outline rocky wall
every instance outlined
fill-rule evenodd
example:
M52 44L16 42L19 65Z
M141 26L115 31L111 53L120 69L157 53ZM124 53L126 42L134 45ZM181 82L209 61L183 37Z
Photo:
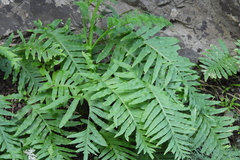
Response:
M46 24L51 22L55 19L63 19L63 22L70 18L72 19L73 26L80 26L81 23L80 18L80 13L78 7L73 4L73 0L0 0L0 35L7 35L17 30L25 31L34 27L33 21L40 19L42 22Z

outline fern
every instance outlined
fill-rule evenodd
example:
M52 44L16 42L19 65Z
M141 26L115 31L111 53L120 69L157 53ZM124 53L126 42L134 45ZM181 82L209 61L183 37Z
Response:
M88 159L88 155L91 153L96 155L99 151L97 147L96 148L96 144L107 147L107 145L106 141L104 139L97 129L90 123L92 122L85 122L87 125L86 131L85 129L84 131L68 136L70 138L76 138L75 140L70 143L74 144L77 143L77 147L80 148L75 152L83 152L84 156L84 160L86 160Z
M98 87L98 92L93 94L91 98L92 100L101 99L106 99L103 97L107 96L106 101L104 105L111 107L109 118L113 118L113 124L109 128L120 127L119 131L115 136L119 136L123 134L128 141L130 135L136 130L138 137L137 146L140 145L144 146L144 151L151 155L154 147L147 142L140 130L139 126L141 123L145 123L144 129L147 129L146 136L152 136L149 142L159 140L154 144L159 145L167 141L167 140L171 140L172 145L169 146L169 150L175 150L180 157L186 156L189 151L187 148L190 144L186 142L188 140L187 136L178 135L178 131L183 129L185 130L184 134L191 132L190 123L191 122L186 119L190 117L186 114L177 111L184 111L188 109L176 103L172 102L168 98L165 94L161 94L158 89L151 85L146 85L140 80L134 76L134 73L129 72L118 73L117 71L114 75L115 78L109 80L105 82L107 87L101 88L99 90L99 84ZM134 114L134 110L137 106L141 106L143 110L141 111L143 115L141 119L133 115L140 115L138 114ZM122 81L121 78L127 78L134 78L126 81ZM139 140L142 143L148 144L149 145L138 144ZM182 124L178 123L176 119L182 122ZM175 106L172 110L169 106ZM179 148L174 148L177 146ZM94 88L97 88L95 85ZM175 116L171 115L174 114Z
M22 109L18 112L17 117L18 120L21 124L16 131L15 136L24 136L29 135L23 143L24 146L28 146L33 149L37 150L36 155L38 159L69 159L75 156L71 152L75 151L64 147L64 145L68 145L71 141L65 137L69 134L69 133L59 128L59 123L63 114L65 113L64 110L59 109L49 110L42 110L44 104L28 104ZM22 120L25 115L30 112L32 113L28 117ZM31 100L30 98L30 102L34 102ZM60 155L63 158L59 158Z
M58 27L61 20L56 20L46 26L39 20L35 22L36 29L30 30L32 34L28 40L19 32L22 43L12 48L7 48L10 38L0 50L1 58L11 67L8 71L3 65L0 69L6 72L6 76L13 74L14 81L18 81L18 89L24 96L21 101L27 104L17 112L13 119L8 121L15 127L10 129L2 127L5 134L11 138L5 143L21 149L16 150L16 160L27 156L23 153L25 149L33 148L37 159L70 159L76 156L74 152L81 153L84 160L88 159L92 156L103 160L112 159L125 159L134 160L143 158L148 159L165 159L169 158L180 159L190 158L195 153L199 152L203 155L217 159L225 156L223 152L228 143L228 138L236 127L229 127L234 120L230 118L214 116L225 111L211 107L219 102L209 100L210 96L198 92L197 72L191 69L194 65L186 58L179 56L177 52L180 47L175 44L180 41L172 37L158 37L154 36L163 28L169 26L170 22L161 17L145 14L140 11L128 12L122 15L115 15L107 18L107 28L103 30L95 25L96 20L101 17L98 13L98 8L104 1L82 1L76 2L82 14L83 27L80 34L74 35L70 29L70 20L66 22L65 27ZM10 159L14 152L4 146L3 140L0 147L8 153L0 158ZM92 3L94 7L92 14L90 12ZM17 138L21 138L20 142Z
M21 151L21 147L20 149L21 144L18 138L14 137L13 135L14 133L17 129L17 124L16 124L12 121L7 119L6 116L15 117L15 115L7 110L11 108L11 103L6 100L11 99L14 97L16 98L19 97L19 98L22 96L18 95L13 95L5 96L0 95L0 122L1 120L0 127L0 147L1 145L0 154L1 152L0 158L3 159L13 159L13 160L22 158Z
M208 156L212 154L212 158L217 159L224 157L225 151L224 153L225 148L229 143L227 139L232 133L230 133L238 127L229 127L234 121L233 119L226 117L217 117L213 115L217 114L222 113L227 109L218 109L202 107L201 113L203 114L199 114L197 122L199 122L198 126L196 126L199 130L193 142L195 145L195 150L200 148L200 153ZM213 45L211 50L206 50L209 52L205 53L206 57L201 57L199 61L203 64L199 66L203 68L202 73L203 71L205 82L209 78L220 78L224 77L224 78L228 79L228 77L237 73L239 67L238 64L239 60L239 56L234 56L230 55L227 47L223 41L219 40L220 48ZM206 106L214 105L219 103L218 102L208 103L210 102L205 100ZM202 95L207 98L203 98L206 99L211 97ZM205 135L202 133L209 133ZM235 49L236 53L237 51L239 50ZM214 141L213 139L218 139ZM201 99L201 103L203 102ZM238 45L238 43L235 44Z
M18 58L16 54L12 52L11 51L8 47L9 43L11 42L14 35L12 34L11 34L5 43L5 45L4 46L0 46L0 70L4 72L5 73L4 78L6 79L8 78L11 73L12 75L13 70L18 70L19 68L19 66L17 62L21 60L21 58Z
M239 150L235 148L231 149L227 149L224 151L222 152L225 152L220 154L224 154L223 155L222 159L226 159L237 160L240 158L239 154ZM199 151L197 151L197 153L196 151L192 157L193 160L202 160L202 159L206 160L210 160L213 159L208 156L203 154Z
M204 78L206 82L209 77L210 77L215 79L224 77L224 78L228 79L228 76L232 76L232 75L236 74L239 68L237 64L239 60L239 59L236 55L236 57L231 56L226 45L225 45L223 41L219 40L219 43L221 48L219 48L213 45L211 45L212 49L207 50L207 52L203 53L208 57L200 57L200 62L203 64L199 66L203 68L202 72L204 73Z
M131 150L134 150L135 146L125 141L123 137L121 137L115 138L113 133L105 132L102 134L104 135L107 142L107 147L103 147L101 148L99 158L104 159L102 160L113 159L137 159L133 156L137 156L137 154ZM127 147L128 149L125 148Z

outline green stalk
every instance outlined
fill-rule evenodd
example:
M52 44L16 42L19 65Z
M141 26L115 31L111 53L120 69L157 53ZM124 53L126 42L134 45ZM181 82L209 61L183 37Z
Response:
M93 37L93 33L94 25L96 24L94 24L96 20L97 16L97 12L100 4L101 4L101 0L97 1L97 3L94 9L94 11L91 19L90 26L89 41L89 45L91 49L90 48L90 52L92 49Z
M86 25L87 27L87 22L85 18L83 16L82 18L82 22L83 26L82 24L83 28L83 32L86 43L88 39L87 38L87 29Z
M106 30L95 42L92 46L93 49L103 37L104 38L109 32L113 30L113 29L109 30Z

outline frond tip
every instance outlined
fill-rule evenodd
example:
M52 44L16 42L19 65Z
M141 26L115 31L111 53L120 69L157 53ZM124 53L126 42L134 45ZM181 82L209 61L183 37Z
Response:
M220 48L214 45L210 45L212 49L206 50L207 52L202 53L207 57L200 57L200 62L203 63L199 66L202 67L202 71L204 75L204 79L206 82L209 77L214 79L223 77L227 79L228 79L228 76L233 76L231 75L236 74L239 68L237 62L238 64L238 59L232 56L229 52L227 47L223 41L221 40L219 40Z
M76 147L79 149L75 152L83 152L84 154L84 160L88 160L89 154L91 153L95 155L100 152L97 146L95 145L105 146L106 148L107 144L105 140L92 123L88 121L85 121L83 122L87 124L87 128L85 130L75 134L69 135L68 138L77 138L70 143L73 144L78 144Z

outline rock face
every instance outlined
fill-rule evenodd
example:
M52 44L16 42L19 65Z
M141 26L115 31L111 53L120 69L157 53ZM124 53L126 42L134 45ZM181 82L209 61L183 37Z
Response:
M65 22L68 18L72 18L72 22L75 26L79 26L81 22L79 16L80 18L80 13L77 6L73 5L73 0L0 0L0 35L6 35L14 31L19 30L26 30L30 29L34 27L33 21L36 20L40 19L42 22L46 24L51 22L55 19L63 19Z
M106 0L107 3L112 5L115 10L120 14L131 9L141 9L149 12L155 15L164 17L172 22L173 26L161 31L160 35L165 36L172 36L182 40L179 44L182 48L179 52L181 55L189 57L192 62L198 62L199 53L205 50L211 44L217 44L217 39L223 39L230 49L235 48L234 42L238 39L240 39L240 0L221 0L217 1L201 0L119 0L117 5ZM80 28L81 24L80 17L80 12L78 11L78 7L73 4L73 0L0 0L0 20L1 24L0 29L0 35L6 35L17 30L26 30L34 27L33 21L39 19L45 23L48 23L55 19L63 19L65 22L68 18L72 18L73 27Z
M221 5L223 12L224 10L227 14L231 14L233 16L237 16L236 19L237 17L239 22L240 18L239 20L240 16L240 0L220 0L220 7Z

